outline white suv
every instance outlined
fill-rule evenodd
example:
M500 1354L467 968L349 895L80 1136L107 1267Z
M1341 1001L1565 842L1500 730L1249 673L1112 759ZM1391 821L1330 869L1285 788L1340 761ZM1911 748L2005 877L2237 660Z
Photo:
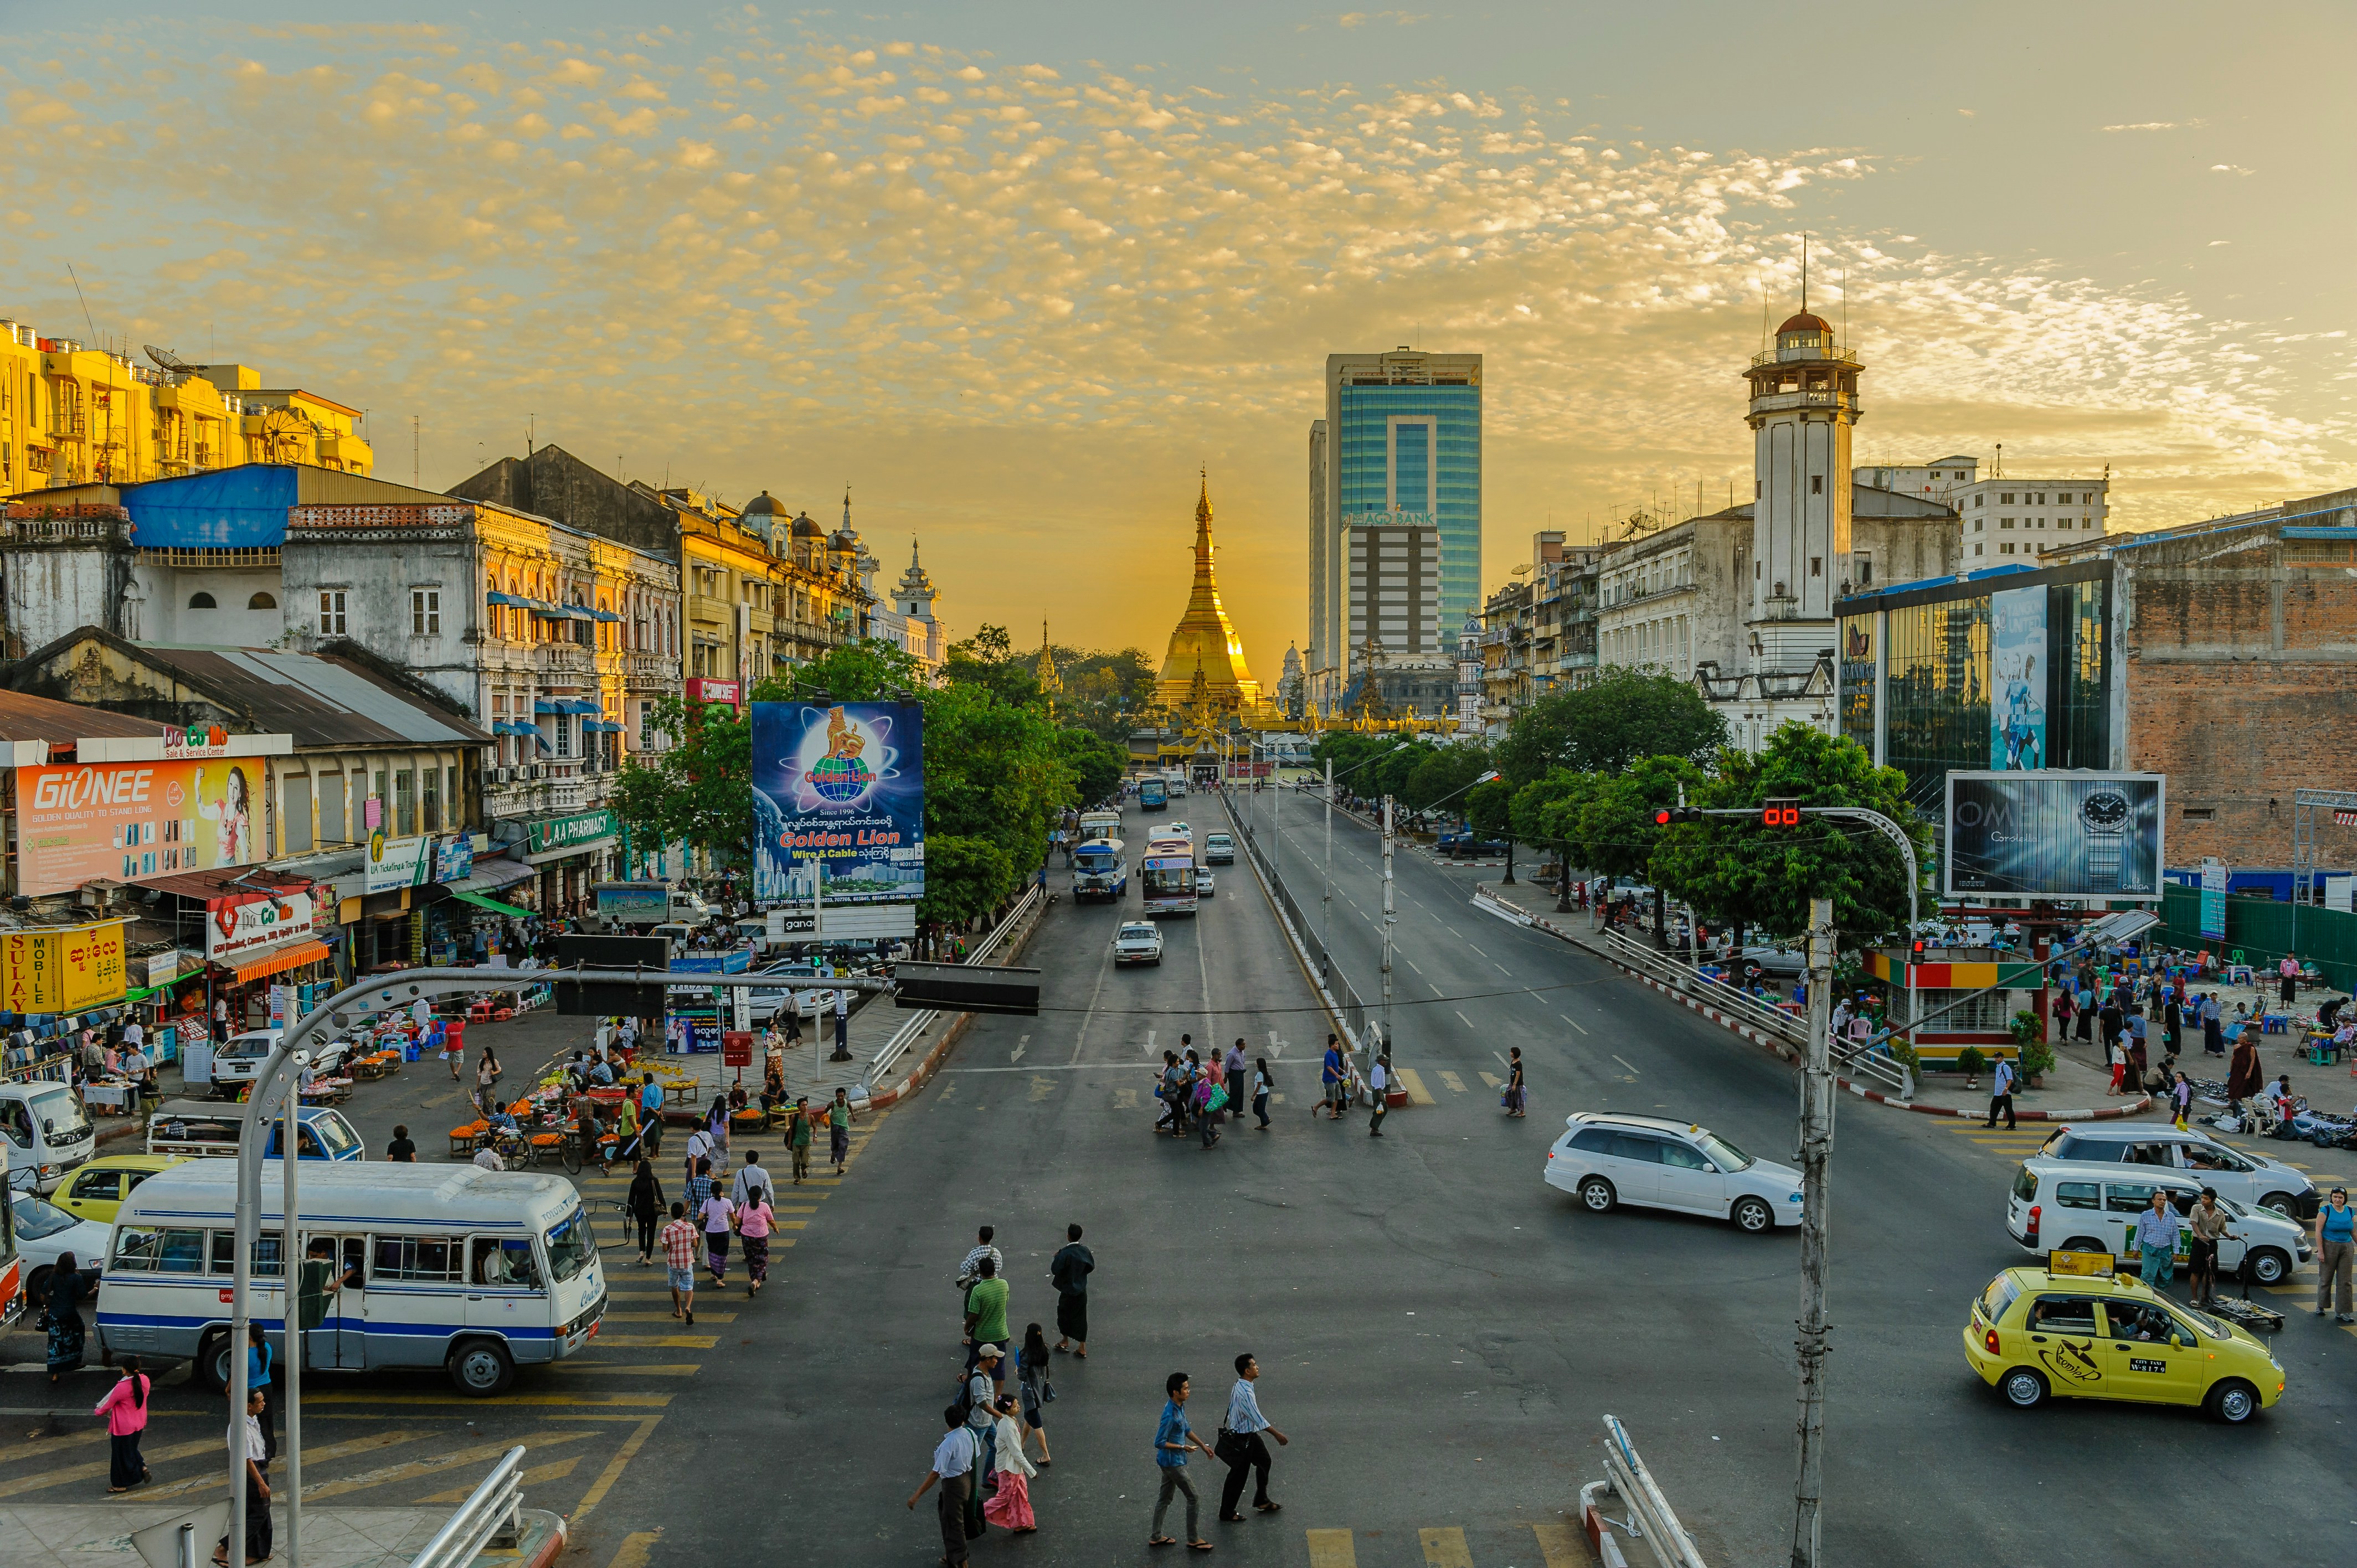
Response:
M1159 929L1150 922L1126 922L1117 929L1113 944L1114 964L1140 963L1161 964L1163 941Z
M2039 1151L2043 1158L2085 1164L2123 1165L2165 1168L2214 1188L2220 1197L2246 1206L2272 1209L2294 1221L2313 1219L2320 1199L2310 1177L2281 1161L2233 1147L2201 1133L2152 1124L2082 1125L2073 1123L2057 1130Z
M1619 1204L1668 1208L1727 1219L1745 1232L1759 1233L1802 1220L1801 1175L1790 1167L1755 1159L1698 1125L1643 1116L1580 1112L1566 1117L1566 1130L1548 1154L1544 1177L1547 1184L1577 1194L1588 1211L1604 1214Z
M2189 1217L2204 1182L2189 1174L2143 1165L2098 1165L2034 1157L2019 1165L2007 1199L2007 1230L2015 1240L2032 1252L2086 1251L2131 1256L2135 1228L2156 1189L2166 1193L2179 1215ZM2219 1204L2231 1219L2229 1234L2219 1242L2217 1272L2267 1286L2285 1284L2311 1254L2305 1229L2272 1210L2244 1206L2222 1197ZM2190 1257L2189 1230L2179 1239L2179 1262Z

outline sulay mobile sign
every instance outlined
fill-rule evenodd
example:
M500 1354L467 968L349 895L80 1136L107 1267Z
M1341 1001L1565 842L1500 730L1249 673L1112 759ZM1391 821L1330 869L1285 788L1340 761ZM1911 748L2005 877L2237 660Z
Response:
M124 923L115 921L71 928L16 929L0 938L0 1005L17 1014L72 1014L122 1000L126 991Z
M757 901L809 901L820 876L824 904L916 902L924 894L922 709L915 703L849 703L826 706L790 702L752 703L753 792L758 843L754 880Z
M256 858L262 762L257 758L23 767L16 770L18 892L30 897L69 891L94 880L138 882L187 872L253 864Z

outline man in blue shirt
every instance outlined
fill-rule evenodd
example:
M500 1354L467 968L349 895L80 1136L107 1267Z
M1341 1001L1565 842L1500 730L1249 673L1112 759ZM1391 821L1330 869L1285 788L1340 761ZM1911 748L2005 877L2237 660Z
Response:
M1212 1450L1192 1433L1183 1411L1189 1393L1189 1379L1184 1371L1173 1371L1166 1380L1168 1401L1160 1419L1156 1444L1156 1461L1159 1467L1160 1487L1148 1545L1175 1544L1174 1540L1163 1533L1165 1519L1174 1493L1185 1494L1188 1542L1191 1548L1208 1549L1209 1545L1198 1533L1199 1498L1185 1470L1190 1447L1213 1457Z
M2157 1290L2168 1284L2172 1278L2174 1256L2182 1222L2171 1205L2166 1189L2155 1189L2149 1208L2139 1215L2135 1230L2139 1257L2139 1273L2144 1283Z
M1233 1384L1222 1437L1229 1473L1223 1486L1219 1517L1222 1522L1242 1522L1239 1507L1248 1470L1254 1476L1254 1509L1267 1512L1280 1511L1281 1506L1268 1497L1268 1479L1273 1460L1260 1434L1265 1432L1284 1446L1289 1440L1264 1417L1258 1406L1254 1384L1261 1374L1255 1359L1249 1352L1235 1357L1237 1381Z
M1329 1119L1340 1120L1341 1116L1343 1086L1346 1077L1343 1059L1337 1037L1329 1033L1321 1070L1321 1081L1324 1100L1328 1108Z
M911 1511L922 1496L938 1483L941 1487L938 1512L945 1563L964 1564L969 1559L963 1527L966 1505L973 1487L976 1462L982 1457L982 1444L967 1428L961 1409L953 1403L943 1411L946 1432L937 1447L927 1477L906 1502Z

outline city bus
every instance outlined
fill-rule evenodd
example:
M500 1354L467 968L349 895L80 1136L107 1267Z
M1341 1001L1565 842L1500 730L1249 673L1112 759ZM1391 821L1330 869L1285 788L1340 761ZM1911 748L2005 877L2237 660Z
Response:
M322 1323L308 1331L307 1369L348 1371L442 1366L460 1393L487 1398L505 1391L519 1365L547 1364L576 1353L597 1334L607 1299L602 1266L578 1193L562 1176L454 1165L324 1162L303 1166L299 1187L304 1248L325 1247L340 1280ZM124 1200L117 1213L98 1299L97 1337L106 1354L191 1359L198 1384L216 1392L227 1386L238 1162L195 1158L152 1176ZM253 1317L283 1343L285 1307L280 1166L265 1168L252 1277Z
M1107 836L1081 843L1074 853L1073 894L1076 903L1094 897L1114 901L1126 896L1128 879L1125 841Z
M1167 787L1163 779L1157 776L1149 776L1137 782L1138 797L1141 806L1149 811L1158 811L1166 807L1168 798Z
M1140 865L1145 911L1150 917L1195 913L1198 908L1192 839L1156 830Z

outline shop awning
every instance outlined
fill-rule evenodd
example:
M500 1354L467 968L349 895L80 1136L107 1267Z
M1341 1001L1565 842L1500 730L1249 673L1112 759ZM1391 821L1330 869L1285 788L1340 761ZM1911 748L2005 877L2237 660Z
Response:
M487 910L515 917L529 918L532 912L518 907L501 902L477 892L461 890L452 894L456 899Z
M476 859L468 877L444 885L454 894L468 892L490 892L532 879L538 875L534 867L511 859Z
M490 605L530 608L533 603L532 599L499 591L491 591L487 594L487 603Z
M600 711L598 704L587 699L572 698L537 698L534 704L534 712L544 714L597 714Z
M330 950L325 943L316 940L304 940L270 952L259 954L234 968L235 979L242 984L330 957Z

